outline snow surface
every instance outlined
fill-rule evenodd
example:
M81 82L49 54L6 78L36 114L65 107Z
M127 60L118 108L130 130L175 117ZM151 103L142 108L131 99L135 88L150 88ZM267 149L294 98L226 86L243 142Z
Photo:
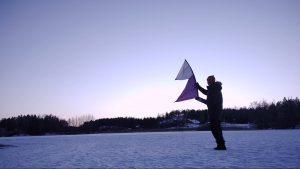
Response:
M239 124L225 123L222 122L222 124L221 122L222 128L233 128L248 129L255 128L255 124L250 123L244 124Z
M227 151L216 151L212 149L215 145L211 133L207 131L177 132L135 133L109 134L80 135L42 136L36 136L0 138L0 144L11 145L15 147L6 147L0 149L0 168L18 168L22 167L29 168L127 168L300 168L300 130L268 130L254 131L225 131L224 134L228 149Z

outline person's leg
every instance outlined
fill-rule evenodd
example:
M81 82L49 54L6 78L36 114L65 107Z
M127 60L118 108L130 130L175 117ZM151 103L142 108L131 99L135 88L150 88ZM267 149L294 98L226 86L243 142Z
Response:
M221 127L221 123L218 119L216 126L216 133L217 147L216 146L215 150L226 150L225 141L223 137L222 129Z
M216 124L216 136L217 144L221 146L225 146L225 141L223 135L221 126L221 122L218 120Z
M220 121L218 119L214 119L213 121L212 119L210 123L211 131L216 141L217 145L216 150L226 150L225 142L223 137Z
M216 122L212 120L211 122L210 120L210 127L212 134L214 137L217 143L217 126Z

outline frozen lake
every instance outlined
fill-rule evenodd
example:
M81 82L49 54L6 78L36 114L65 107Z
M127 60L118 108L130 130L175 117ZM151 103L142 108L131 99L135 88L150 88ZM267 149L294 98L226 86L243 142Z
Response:
M4 144L13 145L13 147L7 147L0 149L0 168L17 168L21 167L30 168L114 168L300 168L300 130L264 130L260 131L225 131L224 134L228 149L227 151L218 151L212 150L215 146L211 133L206 131L182 132L133 133L111 134L75 135L47 136L33 136L0 138L0 144Z

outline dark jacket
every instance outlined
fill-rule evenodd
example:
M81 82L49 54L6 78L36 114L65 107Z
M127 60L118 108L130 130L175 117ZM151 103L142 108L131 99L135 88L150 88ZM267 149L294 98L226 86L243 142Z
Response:
M197 87L203 94L207 95L207 100L204 100L203 98L202 102L206 104L208 108L208 112L211 120L217 119L220 120L221 113L223 108L223 99L221 89L222 91L222 83L220 82L216 82L212 84L208 86L207 85L207 90L203 88L199 85Z

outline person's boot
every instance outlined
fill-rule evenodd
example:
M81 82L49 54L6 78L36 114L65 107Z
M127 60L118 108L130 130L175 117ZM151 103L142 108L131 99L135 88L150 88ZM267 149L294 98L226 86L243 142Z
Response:
M227 150L227 149L224 143L220 144L218 144L216 148L213 149L217 150Z

